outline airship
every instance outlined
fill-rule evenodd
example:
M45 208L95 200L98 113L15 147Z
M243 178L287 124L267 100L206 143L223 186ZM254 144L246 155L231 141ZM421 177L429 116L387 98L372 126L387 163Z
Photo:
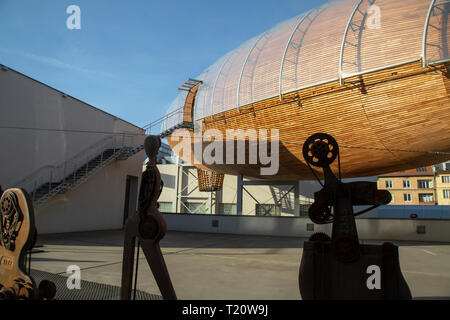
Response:
M332 136L339 144L339 164L344 178L364 177L430 165L450 159L450 102L449 25L448 16L450 5L449 1L423 0L343 0L328 2L281 23L251 39L222 57L198 76L193 76L180 86L179 93L167 111L161 131L172 149L183 159L202 169L223 174L242 174L248 177L277 180L312 180L317 169L309 167L302 154L302 145L314 133L325 133ZM271 165L267 159L280 162L275 171L265 170ZM214 161L205 159L205 150ZM338 170L336 160L331 167ZM245 161L238 158L245 155Z

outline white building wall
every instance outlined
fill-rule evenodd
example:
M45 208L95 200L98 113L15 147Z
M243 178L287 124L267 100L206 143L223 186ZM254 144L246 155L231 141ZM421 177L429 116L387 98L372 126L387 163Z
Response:
M141 152L124 161L115 161L108 166L100 170L94 174L87 180L76 188L70 190L64 194L57 195L35 210L35 214L36 226L39 234L82 231L103 230L120 229L123 225L126 182L127 175L134 176L141 178L141 173L142 163L144 160L144 153Z
M188 215L164 214L164 217L167 222L168 230L179 231L214 233L256 235L273 236L299 237L308 238L316 232L324 232L331 236L332 224L322 225L314 225L309 218L297 217L293 218L285 217L220 216L202 215ZM450 227L450 220L431 220L391 219L381 219L360 218L356 219L358 231L359 240L404 241L423 241L450 242L450 234L448 231ZM422 234L417 233L417 226L425 227L426 233Z
M47 165L58 165L69 159L81 151L115 132L119 142L122 138L121 132L137 134L143 133L141 129L74 98L66 95L37 81L10 69L6 71L0 68L0 145L2 149L2 155L0 159L0 184L4 189L11 186L35 170ZM127 136L127 144L136 146L142 143L144 136ZM32 130L28 128L52 129L50 131ZM76 130L77 132L63 130Z
M0 147L2 151L0 158L0 184L4 190L11 187L23 187L15 184L23 178L46 165L60 165L82 151L109 136L114 136L118 147L123 140L126 146L135 147L143 144L145 137L144 130L41 83L11 69L0 68ZM127 175L134 176L140 180L145 153L142 151L126 160L116 160L104 168L100 169L83 183L63 194L55 196L40 206L35 208L36 222L38 233L67 232L121 228L123 223L126 181ZM66 173L74 169L68 168Z

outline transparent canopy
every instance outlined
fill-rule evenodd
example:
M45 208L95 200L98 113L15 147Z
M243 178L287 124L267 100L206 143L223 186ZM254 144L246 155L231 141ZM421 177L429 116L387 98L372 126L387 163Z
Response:
M294 91L332 81L341 80L341 84L348 77L414 61L423 60L424 67L431 64L449 60L448 45L449 30L448 15L450 5L447 1L425 0L342 0L332 1L292 18L253 38L223 57L194 79L202 81L195 100L194 113L194 120L200 119L259 101L279 96ZM187 96L185 92L181 92L167 112L169 114L182 109ZM182 121L182 110L179 116L168 117L164 128L171 127Z

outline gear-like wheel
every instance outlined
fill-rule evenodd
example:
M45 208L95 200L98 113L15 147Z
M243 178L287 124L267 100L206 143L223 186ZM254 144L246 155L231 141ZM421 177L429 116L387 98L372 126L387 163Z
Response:
M336 258L340 261L345 262L351 262L357 259L359 255L358 254L358 250L359 244L357 238L354 236L346 234L338 234L333 240L333 247Z
M13 205L12 200L10 196L6 196L2 199L1 204L1 211L2 215L7 217L10 216L13 210Z
M335 160L338 155L339 149L338 145L335 139L331 136L327 134L323 133L316 133L308 138L305 142L303 146L303 155L306 162L314 166L323 168L328 166Z
M331 238L326 234L321 232L317 232L310 236L309 241L331 241Z
M330 208L327 206L321 205L315 202L311 206L308 211L310 219L315 223L318 224L326 224L332 222Z

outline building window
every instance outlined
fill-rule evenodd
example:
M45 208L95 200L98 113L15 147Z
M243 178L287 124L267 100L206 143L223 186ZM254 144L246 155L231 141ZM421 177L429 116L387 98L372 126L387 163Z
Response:
M184 213L197 214L206 214L206 207L205 203L199 203L187 202L183 202L184 206L183 204Z
M411 187L410 184L410 180L403 180L403 188L410 188Z
M446 199L450 199L450 190L443 190L443 197Z
M220 212L219 213L219 214L228 215L236 215L237 213L237 206L238 205L234 204L221 203L219 207Z
M256 206L255 210L256 216L280 216L282 207L281 204L256 204Z
M419 202L423 202L427 203L435 201L433 199L433 194L419 194Z
M413 201L411 199L411 194L409 194L405 193L404 196L404 202L409 202Z
M309 209L311 206L311 204L301 204L299 205L300 209L299 216L305 217L309 216Z
M450 176L442 176L442 182L445 183L450 183Z
M393 184L391 180L386 180L385 183L385 187L388 189L393 188Z
M163 213L169 213L173 212L172 203L173 202L158 202L159 206L159 211Z
M432 181L430 180L418 180L418 188L421 189L427 189L432 188Z
M427 168L425 167L419 167L421 168L417 168L416 171L419 172L426 172L427 170Z

